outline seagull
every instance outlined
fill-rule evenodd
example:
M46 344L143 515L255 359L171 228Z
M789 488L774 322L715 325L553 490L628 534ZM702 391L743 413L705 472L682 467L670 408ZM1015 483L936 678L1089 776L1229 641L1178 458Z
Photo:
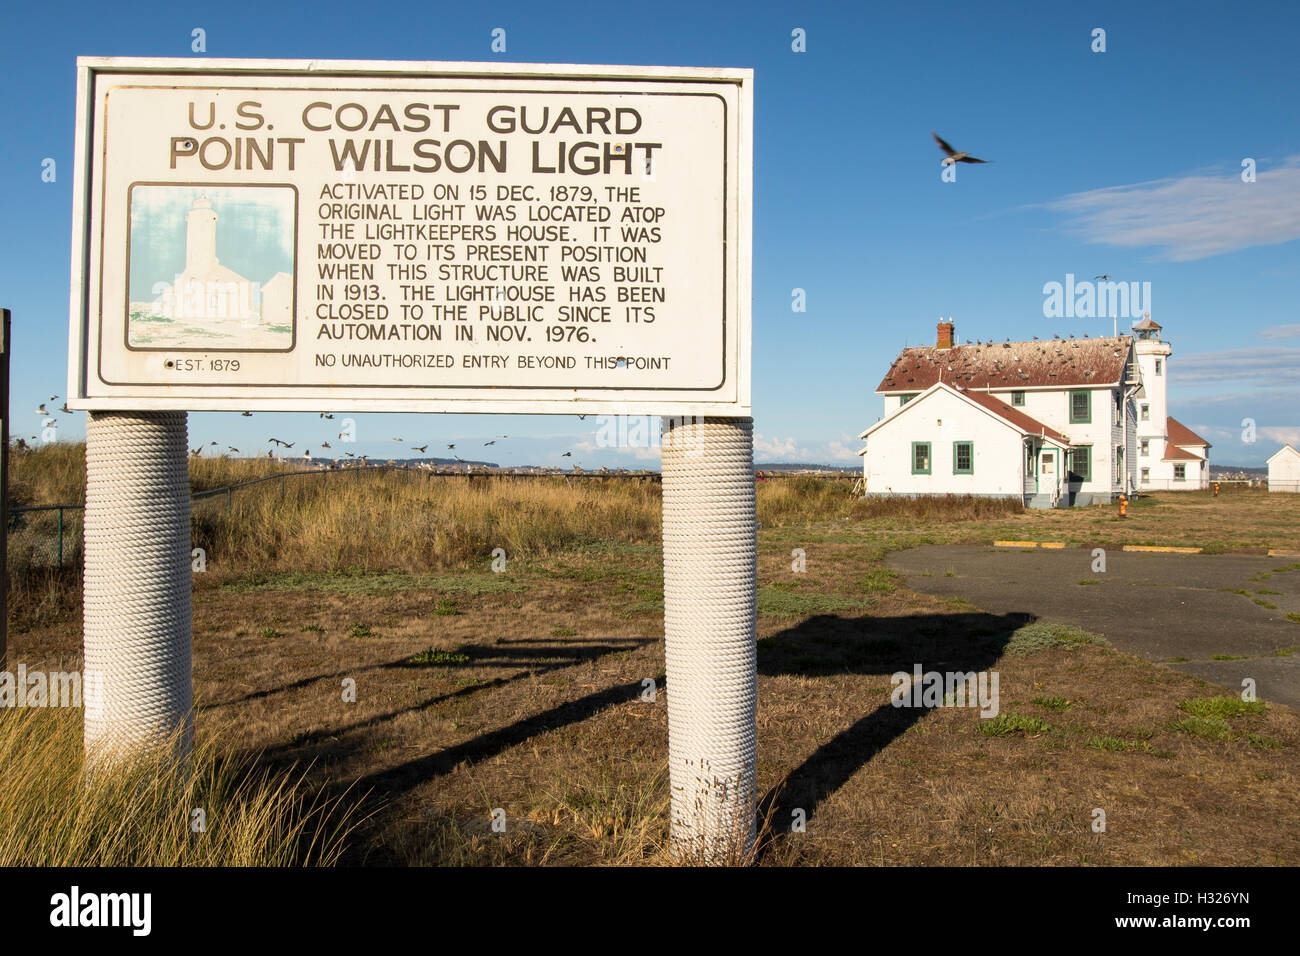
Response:
M236 453L236 454L240 453L239 449L234 447L235 446L228 446L228 451Z
M286 448L292 448L294 443L288 443L278 439L274 438L269 438L268 440L273 443L282 446Z
M988 162L971 156L966 152L958 152L949 144L932 131L932 136L940 148L946 155L941 165L952 165L958 162L981 164Z
M403 439L399 437L394 437L392 440L396 442L401 442L405 439Z
M36 410L36 414L41 415L47 415L49 414L46 408L46 403L41 403Z
M422 453L426 452L428 445L426 444L422 446L411 446L412 450L418 451Z

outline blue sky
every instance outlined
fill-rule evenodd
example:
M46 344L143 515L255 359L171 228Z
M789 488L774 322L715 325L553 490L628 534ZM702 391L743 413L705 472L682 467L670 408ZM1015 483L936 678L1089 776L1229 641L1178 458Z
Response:
M14 310L13 435L37 434L36 404L65 389L76 55L190 56L191 29L206 30L208 56L488 60L752 67L756 72L753 299L756 457L855 463L856 435L881 414L874 387L901 346L932 342L939 316L953 316L961 340L1110 334L1111 319L1045 319L1043 286L1071 275L1152 283L1151 311L1175 349L1169 365L1171 413L1212 441L1211 462L1259 465L1282 442L1300 439L1300 80L1293 65L1300 11L1296 3L913 3L897 4L737 3L318 3L311 6L185 2L105 7L101 4L11 5L3 16L0 172L0 303ZM360 416L355 451L376 456L400 452L390 436L458 445L458 453L509 463L657 466L657 459L596 447L595 423L572 416L457 416ZM213 441L255 452L286 432L311 447L335 435L314 415L192 413L191 445ZM943 183L931 129L991 164L959 167L956 183ZM62 439L84 436L84 415L57 416ZM508 31L504 55L489 50L495 27ZM1258 441L1242 442L1242 419L1255 419ZM1092 53L1092 30L1106 30L1106 53ZM806 30L807 52L791 51L793 29ZM807 312L791 311L794 288L806 290ZM57 162L56 182L41 182L42 161ZM1241 182L1245 158L1256 160L1256 182ZM481 443L502 432L513 437L484 450Z

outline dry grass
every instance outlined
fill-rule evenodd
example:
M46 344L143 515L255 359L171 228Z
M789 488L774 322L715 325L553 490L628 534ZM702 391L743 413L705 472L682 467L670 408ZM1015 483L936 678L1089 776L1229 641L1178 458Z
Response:
M352 784L373 796L343 861L361 864L667 864L666 722L658 485L616 480L453 479L377 472L289 479L260 486L195 505L196 544L209 550L209 574L194 576L194 667L197 726L211 738L241 742L237 758L276 774L311 765L308 787L330 793ZM986 543L1001 537L1092 544L1155 543L1250 549L1300 547L1300 496L1164 494L1140 500L1121 521L1112 506L1038 513L980 499L855 501L846 482L780 478L759 483L759 769L762 864L1292 864L1300 862L1300 824L1292 810L1300 769L1300 718L1286 707L1230 714L1211 685L1093 643L1082 635L907 591L882 564L888 551L918 543ZM75 571L11 586L11 661L75 668L81 643ZM1002 712L1021 715L1017 731L990 737L972 709L899 710L889 706L890 674L917 661L1001 672ZM273 464L194 462L196 489L257 477ZM70 486L53 464L44 478L32 456L24 493ZM508 553L505 573L488 569L495 546ZM655 704L639 699L646 677L660 686ZM790 568L795 547L806 550L807 573ZM346 678L358 684L355 704L339 699ZM1092 813L1106 810L1107 833L1092 832ZM789 831L796 808L808 818L806 833Z
M348 833L357 825L353 812L339 800L326 801L310 791L300 776L258 770L251 761L233 761L219 754L211 744L201 744L186 762L171 760L164 746L158 755L114 764L111 772L89 772L82 758L82 722L77 711L23 709L0 713L0 766L4 767L4 785L0 790L0 866L259 866L334 865L342 855Z

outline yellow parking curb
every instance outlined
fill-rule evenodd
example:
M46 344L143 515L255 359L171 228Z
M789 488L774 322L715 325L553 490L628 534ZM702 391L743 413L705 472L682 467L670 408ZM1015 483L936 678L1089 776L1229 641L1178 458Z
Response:
M1124 545L1122 551L1131 552L1177 553L1180 554L1194 554L1201 553L1203 549L1198 547L1147 546L1131 545Z
M1037 542L1027 541L995 541L994 546L999 547L1032 548L1037 547Z
M1286 549L1270 549L1267 553L1268 556L1273 557L1300 557L1300 550Z
M1065 542L1041 542L1039 547L1046 549L1063 549L1067 546Z

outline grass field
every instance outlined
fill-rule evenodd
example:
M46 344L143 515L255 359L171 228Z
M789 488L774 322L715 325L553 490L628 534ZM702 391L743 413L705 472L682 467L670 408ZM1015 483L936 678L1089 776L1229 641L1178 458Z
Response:
M298 774L320 799L361 800L341 860L351 864L666 864L667 801L659 493L655 483L618 480L431 478L409 472L272 481L195 504L195 544L207 553L207 571L194 577L194 669L198 740L267 773ZM925 543L988 543L1001 538L1065 541L1071 546L1190 545L1221 552L1300 548L1300 497L1255 492L1162 494L1136 500L1123 520L1112 506L1038 513L986 500L854 500L847 481L783 478L759 483L759 784L765 796L762 864L1300 864L1300 822L1295 811L1300 717L1286 707L1242 708L1229 691L1126 655L1078 629L907 591L882 562L889 550ZM75 669L81 661L77 571L30 567L10 584L10 659L34 667ZM919 663L938 670L997 670L1002 712L992 721L970 708L901 709L889 705L890 675ZM80 500L81 449L67 445L14 456L11 494L22 505ZM271 463L198 460L191 467L196 491L267 474ZM642 701L643 679L656 680L657 700ZM796 548L806 553L806 572L791 569ZM504 834L489 825L496 809L505 811ZM356 681L356 703L342 700L347 679ZM505 550L505 571L491 569L496 548ZM795 818L807 818L806 832L789 832Z

